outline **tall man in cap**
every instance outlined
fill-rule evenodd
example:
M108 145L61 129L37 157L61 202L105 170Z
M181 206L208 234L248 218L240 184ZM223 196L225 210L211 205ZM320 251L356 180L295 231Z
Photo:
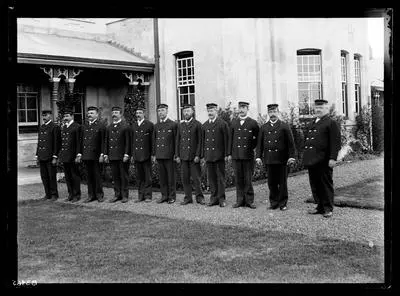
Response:
M124 121L122 121L122 108L116 106L112 108L112 123L107 127L106 131L104 157L105 162L111 162L111 167L114 185L114 197L108 202L113 203L119 200L123 203L128 202L129 192L128 188L129 174L129 170L131 147L130 126Z
M74 122L74 112L70 109L66 109L63 114L63 119L64 123L61 129L61 149L58 156L58 160L63 164L65 179L68 191L68 196L65 201L77 202L81 197L80 180L80 176L77 164L76 163L81 147L81 127L79 123Z
M88 197L83 202L90 202L97 199L100 202L104 201L104 195L100 170L100 166L104 161L103 155L105 136L105 130L106 128L104 124L98 120L98 108L94 106L87 107L87 115L88 121L81 126L82 137L80 153L78 153L76 162L80 163L82 160L87 170L87 179Z
M222 119L217 116L217 104L213 103L206 104L209 119L203 124L203 133L202 140L203 144L202 153L206 163L207 171L211 194L210 201L207 205L209 206L220 205L220 207L226 207L225 184L225 162L228 158L229 150L229 128L227 123Z
M134 202L140 202L142 201L151 202L152 198L152 188L151 165L151 155L153 147L153 138L154 124L145 118L144 112L145 110L144 106L139 106L136 111L137 120L132 127L132 161L136 167L136 176L138 183L138 199Z
M43 109L42 114L43 123L40 127L38 135L38 143L35 157L40 166L40 174L45 191L45 195L43 199L49 199L53 202L59 198L56 177L57 171L57 165L58 151L59 153L61 139L59 126L52 121L52 111Z
M283 211L287 209L288 194L287 181L288 173L287 166L295 162L295 148L293 136L291 131L289 125L279 119L279 113L278 104L268 104L268 109L269 121L267 122L261 127L258 140L257 151L257 163L262 165L262 158L268 174L268 183L269 191L270 209L277 209L278 207Z
M321 214L327 218L332 216L334 196L333 179L333 168L336 164L338 153L341 147L341 136L340 127L338 123L329 117L329 108L327 100L315 100L315 109L316 119L311 122L307 127L305 134L305 142L303 160L304 166L308 168L310 185L317 205L316 209L309 211L310 214Z
M237 199L233 207L234 208L245 206L255 209L254 200L254 192L252 184L252 177L254 170L254 150L257 145L257 139L259 131L259 127L257 121L247 116L249 106L248 102L238 102L239 113L239 117L234 119L231 124L229 151L229 155L228 160L232 159L232 162L235 174L236 182L236 193Z
M176 159L177 163L181 163L181 169L182 179L185 195L184 199L181 203L182 206L193 202L192 195L192 186L189 179L192 178L195 189L196 202L203 205L205 204L204 200L204 196L201 189L201 169L200 165L202 133L202 126L200 122L193 118L194 110L192 105L188 104L183 106L183 112L184 120L182 120L178 126L178 129L176 143Z
M156 201L158 203L168 202L170 204L176 202L176 181L174 159L176 155L176 150L175 152L176 145L177 123L168 118L168 105L164 104L159 104L157 107L157 111L159 119L159 122L155 124L153 136L153 148L152 157L153 161L157 161L159 169L160 188L162 197Z

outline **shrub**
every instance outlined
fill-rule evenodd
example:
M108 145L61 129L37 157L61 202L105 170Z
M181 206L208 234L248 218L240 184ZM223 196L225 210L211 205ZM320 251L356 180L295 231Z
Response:
M371 137L371 127L372 119L370 105L368 104L369 105L364 105L359 113L355 118L356 124L354 128L354 134L356 139L360 141L363 146L370 152L372 152Z

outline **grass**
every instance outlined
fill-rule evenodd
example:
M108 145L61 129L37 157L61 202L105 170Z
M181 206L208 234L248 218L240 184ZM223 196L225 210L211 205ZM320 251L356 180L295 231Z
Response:
M342 207L346 206L359 208L370 209L384 210L384 183L383 176L374 178L366 179L357 183L347 186L342 187L335 189L335 193L334 204L337 206ZM312 203L314 202L313 198L309 198L305 201Z
M211 283L234 282L292 283L317 282L383 282L383 248L378 246L370 247L359 243L323 238L313 238L298 234L283 233L276 231L258 231L246 228L223 226L116 211L98 209L76 205L31 200L18 203L18 268L19 280L36 280L40 283L57 282L61 283L94 282L150 282Z

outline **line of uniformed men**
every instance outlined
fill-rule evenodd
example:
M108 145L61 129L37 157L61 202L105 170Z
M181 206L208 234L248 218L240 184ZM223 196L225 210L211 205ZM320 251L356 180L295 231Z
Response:
M65 110L61 129L51 121L51 111L42 111L44 124L40 127L38 146L36 154L45 191L45 199L56 200L58 196L56 177L57 160L63 164L68 192L67 201L77 202L81 197L78 164L83 161L87 169L88 198L83 202L104 201L104 195L100 171L102 163L110 163L113 178L114 196L109 202L128 202L128 193L129 163L135 164L138 187L138 198L135 202L152 201L152 183L151 172L152 162L158 162L161 197L156 203L168 202L173 204L176 200L176 177L175 162L181 165L181 175L185 196L181 204L185 205L193 202L191 178L193 182L196 202L200 204L206 204L201 187L201 162L205 162L211 195L207 206L226 207L225 186L225 161L232 161L236 183L236 202L234 208L245 206L254 209L254 192L252 184L252 176L254 172L254 156L257 163L264 164L268 173L269 199L271 209L287 210L288 193L287 186L288 166L294 162L296 153L292 133L288 125L279 119L279 111L277 103L268 105L269 121L259 128L257 121L248 116L249 102L239 102L239 117L233 120L230 127L225 121L217 116L217 104L211 103L206 105L209 119L202 124L194 118L194 107L190 105L183 105L184 120L177 123L168 118L168 106L162 103L156 107L159 121L155 124L144 118L144 107L139 107L136 112L137 121L131 126L122 120L122 111L120 107L112 107L112 123L107 127L98 120L98 107L88 107L88 121L81 126L73 121L73 111ZM308 168L310 183L313 195L318 205L312 214L322 214L326 217L331 217L333 208L333 192L332 169L335 163L340 146L340 130L336 123L327 116L327 100L315 100L317 118L310 125L306 135L304 163Z

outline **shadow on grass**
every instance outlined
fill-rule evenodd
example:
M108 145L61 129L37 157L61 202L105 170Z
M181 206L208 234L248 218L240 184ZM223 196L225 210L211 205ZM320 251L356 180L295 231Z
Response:
M371 209L384 210L384 184L383 177L374 178L366 179L360 182L347 186L341 187L335 190L334 205L341 207L353 207L367 209ZM314 203L313 198L308 198L305 202Z
M19 279L32 280L45 283L52 282L151 282L213 283L220 282L262 282L266 283L305 282L383 282L383 249L377 246L371 247L357 243L323 238L312 238L299 234L290 234L273 231L258 231L240 227L218 226L210 224L156 217L125 212L96 209L82 206L41 201L19 202L18 213L18 269Z

